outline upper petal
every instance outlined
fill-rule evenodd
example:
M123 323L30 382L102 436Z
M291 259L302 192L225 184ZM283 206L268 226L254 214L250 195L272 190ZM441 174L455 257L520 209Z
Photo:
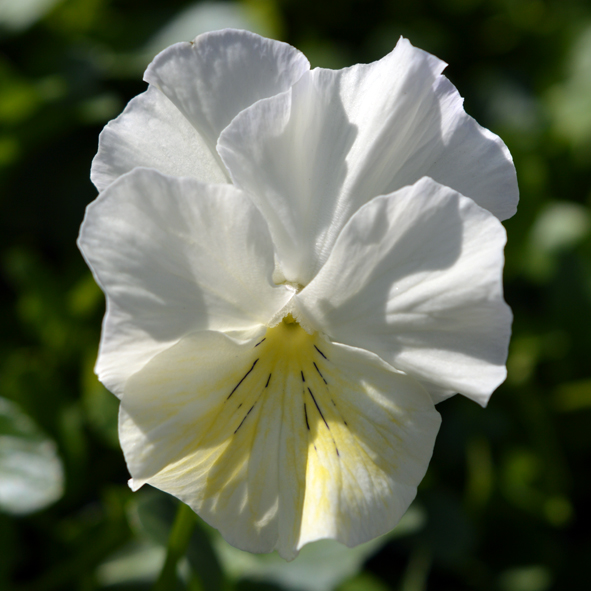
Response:
M147 92L133 99L119 117L107 125L100 136L98 153L93 162L91 174L92 180L100 192L118 177L136 167L149 167L174 176L190 176L202 181L216 183L229 181L227 172L215 149L219 133L239 112L260 99L285 91L309 68L309 63L301 53L289 45L260 37L252 33L228 29L205 34L188 43L178 43L161 52L152 62L145 73L145 80L151 84Z
M121 115L107 125L103 130L99 138L99 150L92 163L91 178L98 190L102 191L117 178L137 167L148 167L173 176L190 176L204 182L217 183L229 182L226 170L208 146L203 138L169 99L155 87L150 86L147 91L131 100Z
M303 54L288 44L264 38L246 31L226 29L201 35L191 42L178 43L161 52L153 61L145 72L145 80L160 89L201 134L210 147L214 151L220 133L240 111L260 100L288 90L309 68L309 63Z
M107 297L107 306L97 367L99 378L115 393L120 394L125 380L158 352L165 349L189 332L200 329L235 330L256 327L267 322L292 297L289 289L273 285L274 251L265 221L246 196L230 185L204 185L192 179L175 179L148 169L136 169L109 186L88 208L79 239L79 247Z
M503 252L506 236L504 229L496 218L471 200L426 178L412 186L373 200L355 214L340 235L328 261L313 281L296 298L309 322L321 327L335 340L372 351L393 366L414 376L425 384L432 384L437 400L452 391L463 393L484 405L492 392L506 377L505 363L510 332L511 314L503 299L502 286Z
M375 196L388 193L428 176L466 195L502 219L514 214L517 200L517 187L514 167L507 149L499 138L481 127L463 111L462 100L456 90L441 74L446 64L401 39L394 50L380 61L336 71L316 69L307 73L287 92L260 102L241 112L221 135L218 148L235 184L250 193L269 222L286 279L305 285L325 262L340 230L357 209Z
M427 469L440 419L424 389L415 380L394 371L371 353L328 342L318 335L308 335L296 323L281 323L256 339L239 344L221 333L205 332L190 335L155 358L128 381L121 404L120 437L135 489L146 482L179 497L219 530L230 543L250 552L268 552L276 548L284 558L293 559L304 544L322 538L334 538L352 547L393 529L416 494L416 487Z

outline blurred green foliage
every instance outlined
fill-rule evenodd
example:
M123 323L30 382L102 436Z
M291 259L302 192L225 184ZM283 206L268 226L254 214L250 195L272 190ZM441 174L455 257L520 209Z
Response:
M65 474L61 499L32 514L6 503L7 477L0 484L0 586L7 591L94 590L138 590L152 587L163 563L177 502L153 489L131 494L116 434L117 401L97 381L93 371L104 301L74 245L85 207L96 195L87 175L101 128L144 88L140 74L156 52L173 42L224 26L240 27L288 41L305 52L315 66L336 67L378 59L393 48L400 34L450 63L447 74L465 98L466 110L504 139L514 156L522 195L518 214L507 223L506 297L515 314L508 378L485 410L458 396L439 405L443 423L429 471L413 508L394 534L353 551L322 542L289 565L270 557L254 557L230 548L203 522L187 533L187 553L178 563L178 589L387 591L538 591L587 589L590 538L591 361L591 5L584 0L343 0L338 4L313 0L256 0L193 3L175 0L0 0L0 376L0 464L8 455L8 441L28 453L45 453L54 463L54 492L39 507L59 495ZM25 488L39 486L19 472L11 483Z

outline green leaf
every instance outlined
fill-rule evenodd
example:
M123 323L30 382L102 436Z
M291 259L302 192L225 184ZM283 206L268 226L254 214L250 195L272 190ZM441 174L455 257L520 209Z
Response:
M42 509L59 499L63 492L63 466L57 453L55 443L44 435L31 419L13 402L0 397L0 510L14 514L26 514Z

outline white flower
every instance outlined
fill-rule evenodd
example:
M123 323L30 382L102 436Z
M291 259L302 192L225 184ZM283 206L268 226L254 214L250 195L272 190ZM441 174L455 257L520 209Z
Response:
M303 55L290 46L241 31L225 30L172 46L157 56L145 74L150 88L104 129L91 175L101 194L88 209L78 242L108 300L96 373L121 400L120 438L135 489L147 483L179 497L239 548L256 552L277 551L290 560L305 543L321 538L334 538L352 547L392 529L408 506L426 470L440 420L433 403L458 391L484 405L502 379L512 316L502 297L504 230L499 221L513 215L517 200L516 172L504 143L465 114L459 94L442 74L444 63L401 39L392 53L375 63L340 70L311 69Z

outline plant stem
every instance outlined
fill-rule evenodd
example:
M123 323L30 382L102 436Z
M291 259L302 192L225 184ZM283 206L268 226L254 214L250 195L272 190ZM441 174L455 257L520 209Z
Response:
M179 503L177 513L173 524L168 542L166 558L159 576L153 588L153 591L174 591L177 586L177 565L179 561L186 553L196 522L196 518L195 514L188 506L183 503Z

